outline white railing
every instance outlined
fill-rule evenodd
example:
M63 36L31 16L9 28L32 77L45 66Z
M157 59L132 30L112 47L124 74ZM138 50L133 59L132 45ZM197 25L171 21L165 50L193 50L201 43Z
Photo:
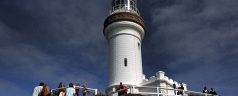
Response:
M98 93L98 89L90 88L87 87L86 89L94 95L97 95ZM69 88L70 87L61 87L63 88L59 88L51 89L51 92L57 91L57 90ZM75 88L84 89L84 87L80 86L75 86L72 88L77 89Z
M130 94L139 94L147 96L149 95L150 96L219 96L217 95L207 94L205 93L193 91L186 90L176 89L168 88L160 87L144 86L129 86L129 88L128 89ZM107 94L110 96L114 96L113 95L118 93L118 92L122 90L117 90L119 91L115 91ZM183 95L179 95L175 94L179 91L181 91ZM154 91L143 91L143 89L149 89ZM137 92L134 92L135 89L139 89L141 91ZM170 91L170 93L167 92Z
M132 6L128 6L127 4L118 4L120 5L113 6L111 10L110 11L110 15L115 13L122 12L127 12L134 13L138 15L140 15L139 11L136 7Z

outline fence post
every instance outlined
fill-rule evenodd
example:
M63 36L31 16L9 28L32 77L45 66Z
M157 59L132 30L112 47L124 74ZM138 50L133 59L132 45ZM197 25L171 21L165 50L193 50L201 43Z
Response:
M132 86L131 93L134 93L134 86Z
M98 91L97 93L97 89L93 90L95 91L94 94L97 95Z
M158 91L160 91L159 87L156 87L157 93L158 96L159 96L160 92Z

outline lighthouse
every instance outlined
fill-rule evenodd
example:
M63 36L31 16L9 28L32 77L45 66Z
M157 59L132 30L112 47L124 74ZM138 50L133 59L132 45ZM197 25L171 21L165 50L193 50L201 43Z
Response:
M115 86L116 86L121 82L129 86L137 86L141 83L143 79L142 64L141 47L143 38L145 33L144 30L144 22L142 18L141 19L140 14L137 8L137 0L113 0L112 3L112 7L109 15L106 19L104 23L104 35L108 42L109 48L109 83L108 90L109 90L113 91Z

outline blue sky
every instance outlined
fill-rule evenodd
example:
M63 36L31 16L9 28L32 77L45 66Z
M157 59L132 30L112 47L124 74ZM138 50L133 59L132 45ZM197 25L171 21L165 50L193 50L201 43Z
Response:
M49 84L51 88L57 87L58 83L62 81L66 84L70 82L83 84L104 91L108 82L107 59L108 49L106 40L103 35L103 23L110 9L110 0L0 0L0 93L1 96L30 96L35 86L41 81ZM146 32L142 47L143 69L144 74L148 77L155 75L157 71L161 70L165 71L167 76L177 81L187 83L190 90L201 91L204 85L209 88L214 87L220 95L229 96L236 96L238 78L237 74L238 64L238 1L236 0L139 0L138 7L146 25Z

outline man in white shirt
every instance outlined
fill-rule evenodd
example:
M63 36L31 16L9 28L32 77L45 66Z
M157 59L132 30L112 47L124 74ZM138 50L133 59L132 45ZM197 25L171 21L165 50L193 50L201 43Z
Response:
M37 86L34 88L34 92L33 92L32 96L38 96L42 90L44 83L42 82L38 85L40 86Z
M74 88L73 87L73 83L70 83L69 86L70 87L66 89L66 96L76 96L76 92Z

